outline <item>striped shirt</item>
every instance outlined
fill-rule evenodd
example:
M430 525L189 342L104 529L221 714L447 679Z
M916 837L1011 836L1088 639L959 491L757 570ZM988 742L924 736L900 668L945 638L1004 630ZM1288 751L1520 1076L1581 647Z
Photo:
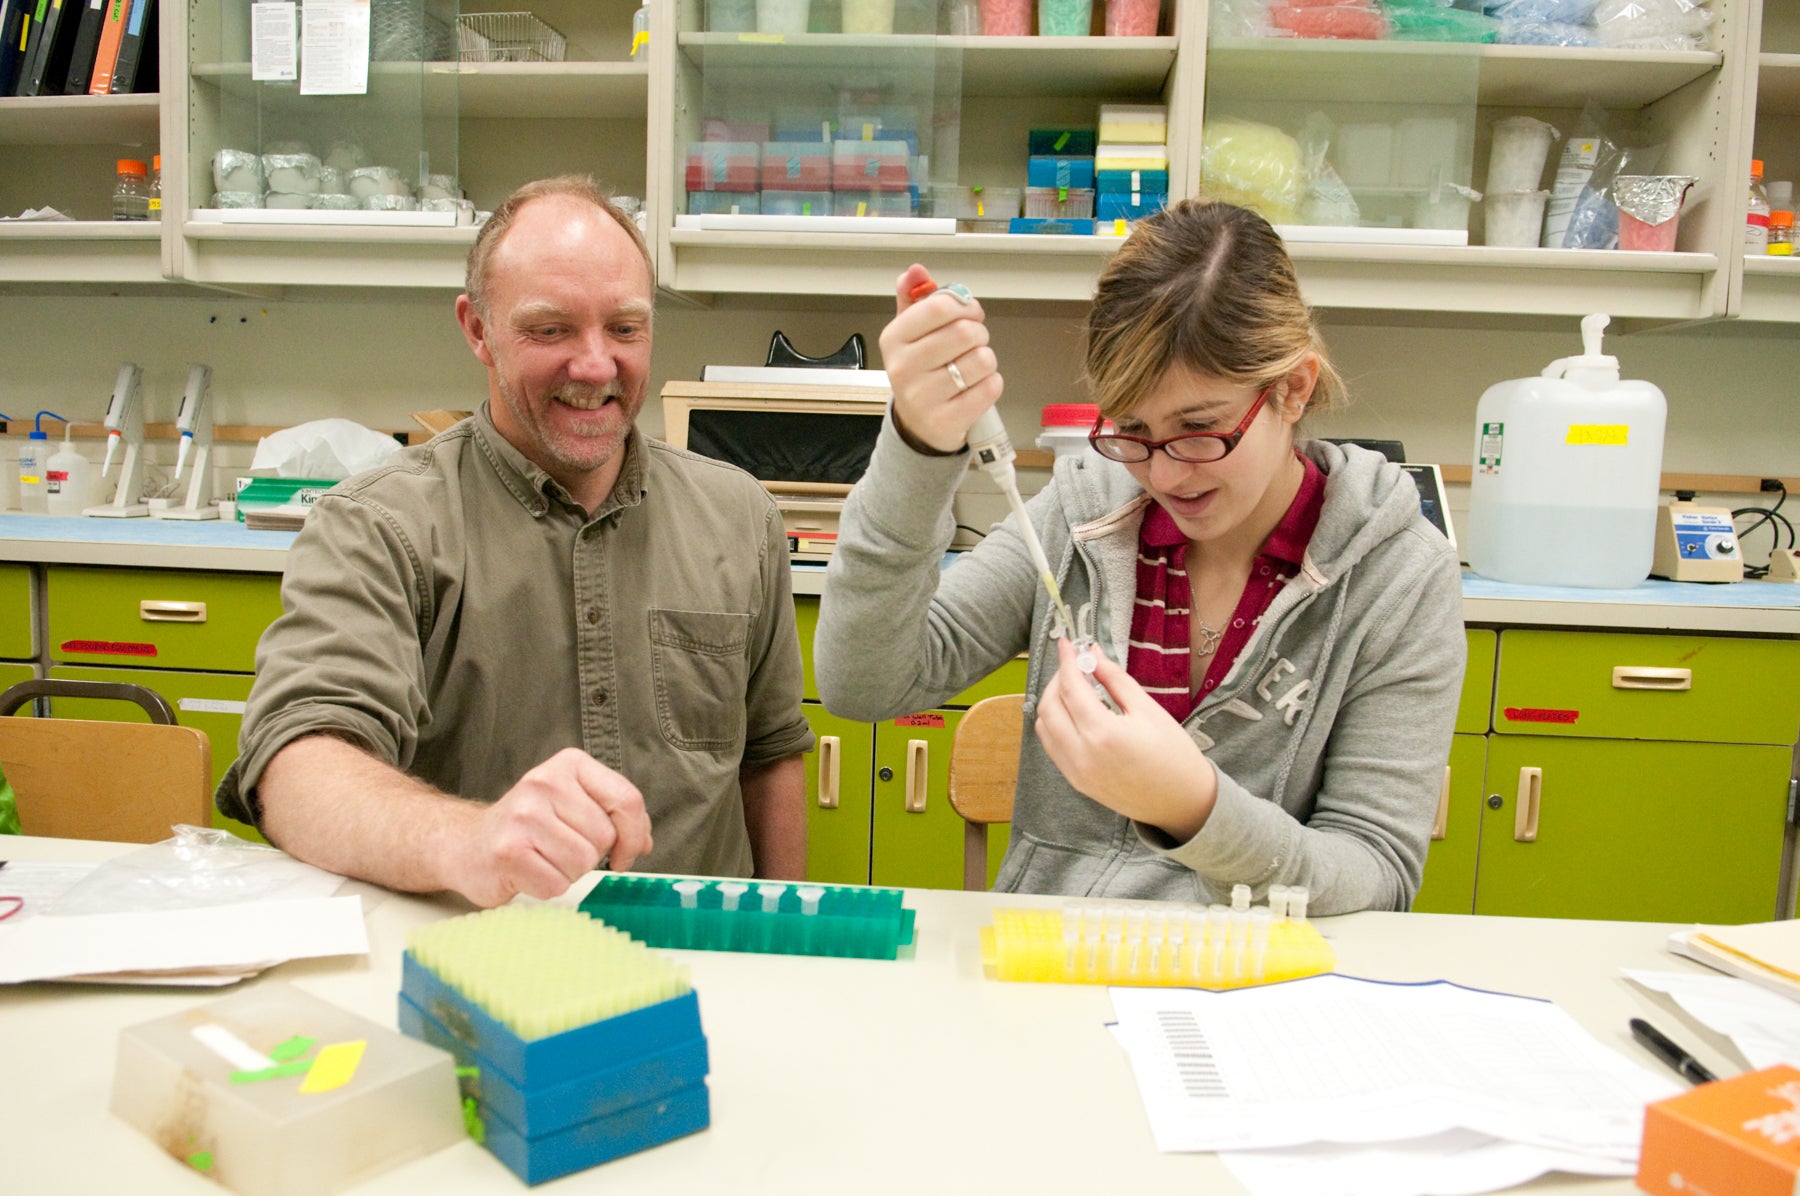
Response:
M1191 593L1184 561L1189 541L1162 505L1152 503L1141 525L1137 561L1136 597L1132 618L1126 671L1177 720L1185 720L1202 698L1222 682L1278 590L1298 569L1322 510L1326 477L1316 464L1296 451L1306 473L1289 508L1261 547L1228 625L1224 628L1198 693L1191 691L1190 628Z

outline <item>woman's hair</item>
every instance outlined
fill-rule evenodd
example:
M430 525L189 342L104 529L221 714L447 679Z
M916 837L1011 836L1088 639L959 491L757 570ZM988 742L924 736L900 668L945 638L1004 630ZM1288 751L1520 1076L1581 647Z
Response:
M1130 411L1176 364L1203 375L1261 386L1282 379L1308 352L1317 353L1322 367L1307 408L1324 412L1344 403L1344 381L1331 364L1283 243L1268 222L1252 211L1224 202L1186 199L1137 222L1101 277L1087 317L1085 375L1102 414L1110 420Z
M488 265L494 252L523 206L530 201L550 196L566 196L585 201L604 212L627 232L644 260L654 282L654 267L644 235L634 220L613 202L610 193L588 174L569 174L525 183L505 198L482 226L467 259L464 289L478 313L487 314Z

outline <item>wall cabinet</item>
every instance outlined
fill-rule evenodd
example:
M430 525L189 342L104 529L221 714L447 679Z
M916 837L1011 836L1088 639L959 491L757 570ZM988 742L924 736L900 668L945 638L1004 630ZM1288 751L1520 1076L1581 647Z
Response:
M1468 155L1480 187L1494 118L1521 113L1547 118L1567 133L1586 100L1639 119L1669 147L1661 169L1697 176L1675 252L1655 253L1297 242L1292 247L1308 300L1321 307L1530 316L1608 311L1616 317L1668 322L1725 317L1800 320L1800 267L1741 255L1744 184L1752 151L1768 160L1772 178L1800 174L1781 132L1800 108L1800 20L1792 0L1715 0L1712 50L1648 51L1213 37L1200 0L1170 0L1155 36L1105 39L808 33L781 37L708 32L702 0L654 0L648 60L629 61L632 0L541 0L532 11L567 36L565 62L375 62L378 84L409 81L404 123L421 145L453 127L454 149L432 148L435 161L453 160L463 188L484 209L524 179L571 170L593 171L620 192L645 197L661 283L686 294L887 296L899 268L925 256L987 298L1083 301L1118 242L1113 238L723 231L675 227L686 206L683 149L702 132L710 77L760 75L779 84L845 70L869 79L894 55L929 56L939 77L956 79L956 145L939 139L937 171L965 184L1013 185L1024 172L1023 134L1033 126L1090 122L1099 102L1167 104L1172 195L1198 194L1205 127L1209 116L1267 103L1333 109L1347 96L1416 101L1422 88L1457 78L1474 106ZM471 229L224 225L194 216L211 202L211 153L280 116L282 105L247 78L241 10L213 0L162 5L162 96L0 98L0 147L11 166L0 179L0 210L52 204L79 218L74 224L0 224L0 283L152 286L169 280L262 294L287 286L457 288ZM104 219L115 157L162 151L166 215L160 225L120 225ZM444 17L448 0L395 0Z

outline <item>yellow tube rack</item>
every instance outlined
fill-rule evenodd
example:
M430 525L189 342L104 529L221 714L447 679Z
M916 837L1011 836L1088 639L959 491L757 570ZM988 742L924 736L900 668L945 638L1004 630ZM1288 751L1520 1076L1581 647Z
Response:
M1010 981L1182 987L1222 990L1295 979L1333 971L1336 962L1334 950L1307 920L1273 916L1268 909L1230 910L1142 904L1073 906L1063 910L1023 908L997 910L993 925L981 928L983 969L990 978Z

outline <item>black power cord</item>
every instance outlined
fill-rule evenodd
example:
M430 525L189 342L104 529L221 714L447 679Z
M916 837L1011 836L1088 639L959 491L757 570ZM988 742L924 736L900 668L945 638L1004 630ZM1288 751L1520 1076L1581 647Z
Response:
M1789 494L1780 479L1763 479L1762 488L1766 491L1779 491L1779 497L1774 506L1769 508L1753 507L1736 508L1731 511L1734 522L1740 518L1753 518L1755 522L1736 531L1741 553L1744 538L1759 530L1766 524L1771 528L1771 553L1781 547L1782 531L1785 527L1788 548L1798 547L1794 524L1780 510ZM1760 578L1768 574L1768 565L1744 568L1746 578Z

